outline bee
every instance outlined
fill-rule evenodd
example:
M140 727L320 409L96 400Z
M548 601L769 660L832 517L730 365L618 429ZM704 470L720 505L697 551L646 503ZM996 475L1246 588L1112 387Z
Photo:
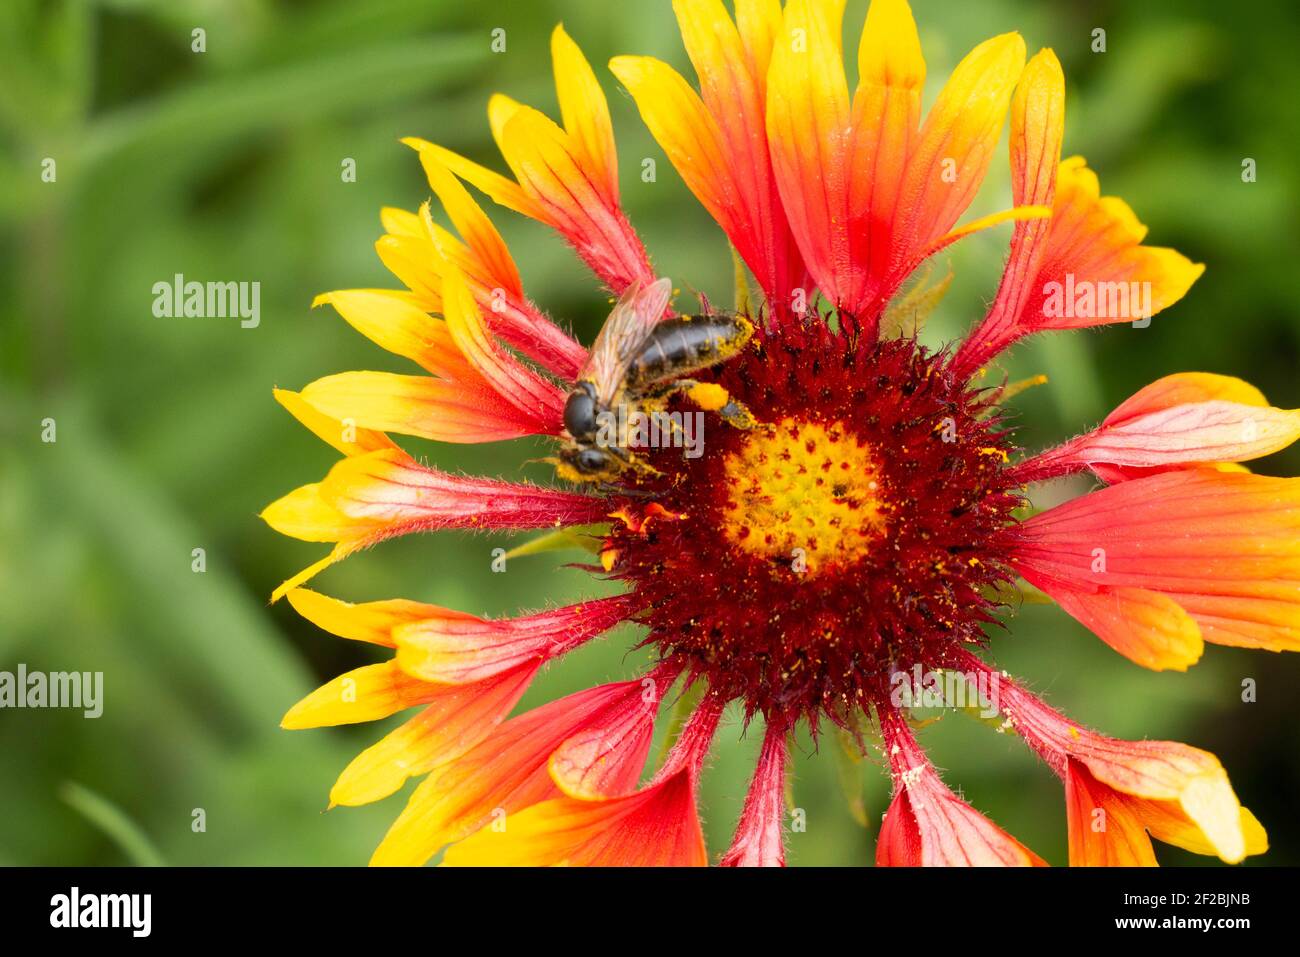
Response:
M649 285L634 285L623 293L599 333L567 399L563 415L565 429L558 458L551 459L560 477L573 482L612 482L629 470L645 474L657 473L625 446L601 438L601 424L622 408L625 413L660 409L674 394L682 394L705 411L717 411L727 423L746 430L757 425L751 413L720 386L685 378L690 374L726 361L739 353L753 334L752 322L737 313L663 318L671 295L671 281L665 277Z

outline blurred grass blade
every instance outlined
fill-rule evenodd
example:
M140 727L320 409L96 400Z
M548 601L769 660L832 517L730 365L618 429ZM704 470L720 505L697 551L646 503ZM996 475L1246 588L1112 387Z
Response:
M954 275L951 265L943 278L933 283L929 282L934 266L927 263L924 273L904 294L888 306L882 318L880 334L881 338L910 338L919 334L926 320L943 299L952 283Z
M157 867L166 866L162 856L147 836L121 809L101 796L78 784L68 781L59 787L59 797L111 839L133 865L143 867Z
M567 528L532 538L507 551L503 557L507 560L552 551L564 550L578 548L596 555L601 549L600 540L608 534L609 525L587 525Z
M752 299L745 266L735 247L731 245L730 250L733 263L734 279L734 310L742 315L752 315Z
M868 827L869 823L864 796L864 785L861 765L863 760L857 737L852 733L842 728L836 728L840 746L834 749L834 753L841 789L852 817L861 827Z
M668 726L661 745L657 763L661 765L679 736L686 721L702 700L706 689L706 684L702 681L695 681L682 691L672 709Z

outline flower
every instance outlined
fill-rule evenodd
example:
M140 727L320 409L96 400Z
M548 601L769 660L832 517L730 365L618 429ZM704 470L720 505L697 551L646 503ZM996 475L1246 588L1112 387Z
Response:
M417 461L389 433L464 444L544 435L567 441L564 409L589 353L528 298L502 237L462 183L558 231L603 284L627 303L664 287L620 203L612 125L600 79L561 27L551 42L562 123L500 95L489 103L489 121L513 179L424 140L411 140L452 229L419 212L384 209L378 252L406 289L334 291L319 297L365 336L423 368L423 375L347 371L275 396L290 413L344 455L322 481L293 490L262 513L273 529L333 549L278 589L306 619L339 636L392 649L389 660L345 674L291 708L283 725L294 728L373 720L413 707L421 710L351 762L331 791L331 805L368 804L423 776L372 863L511 864L707 864L697 807L698 783L727 705L764 726L761 753L724 865L781 865L789 735L797 726L842 728L864 748L877 733L895 789L876 850L879 865L1042 865L1042 859L948 788L918 742L906 710L927 691L907 676L959 676L987 692L1004 730L1017 734L1063 782L1071 864L1154 864L1153 838L1233 863L1265 849L1266 838L1212 754L1175 742L1117 740L1078 726L983 660L984 626L1006 618L1015 589L1040 590L1118 652L1146 668L1186 670L1211 642L1281 651L1300 648L1300 480L1253 475L1240 465L1300 438L1300 412L1275 408L1241 380L1203 373L1171 375L1136 393L1093 431L1033 456L1018 449L999 405L1023 386L984 381L988 364L1024 336L1150 317L1186 294L1204 268L1172 250L1144 245L1145 228L1078 157L1061 159L1065 80L1050 49L1029 58L1018 34L994 37L964 57L923 119L924 59L905 0L872 0L858 50L859 85L850 96L840 53L842 3L826 0L737 0L734 20L719 0L676 0L674 7L700 89L652 57L618 56L609 65L685 182L717 222L763 295L737 298L754 335L661 408L707 413L708 445L694 456L677 440L628 448L638 465L610 483L565 488L450 475ZM512 555L594 543L592 572L622 584L622 594L496 620L402 598L351 604L303 587L323 567L392 536L451 528L542 531ZM1007 264L990 310L957 347L931 351L914 334L944 285L901 288L918 265L956 239L1004 221L1013 229ZM589 689L511 716L538 670L625 620L642 625L657 662L642 676ZM988 167L1009 111L1014 208L959 225ZM1031 485L1088 471L1105 487L1030 516L1025 508ZM662 762L645 774L657 714L669 699L692 709ZM713 415L730 400L754 417Z

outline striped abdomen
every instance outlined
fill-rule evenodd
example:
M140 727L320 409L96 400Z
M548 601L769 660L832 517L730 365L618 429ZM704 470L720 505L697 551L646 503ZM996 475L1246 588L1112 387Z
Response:
M739 352L753 333L752 324L742 315L713 314L702 316L680 316L662 320L654 329L628 371L627 382L630 388L642 387L667 381L722 362Z

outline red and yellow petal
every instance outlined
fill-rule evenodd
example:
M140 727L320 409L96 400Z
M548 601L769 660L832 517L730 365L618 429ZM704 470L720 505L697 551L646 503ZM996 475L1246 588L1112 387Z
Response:
M321 492L321 483L312 483L297 488L269 505L259 516L271 527L282 534L305 541L324 542L349 542L366 537L365 533L373 529L374 523L360 522L343 514L324 499Z
M302 399L330 418L349 421L364 429L409 435L449 443L472 444L513 439L530 435L559 433L558 423L524 413L484 385L428 377L369 371L355 371L326 376L307 385L301 392Z
M676 676L676 667L670 666L653 673L639 683L640 694L636 704L627 699L624 707L610 711L601 721L588 723L566 736L551 754L547 762L547 771L562 796L583 800L599 800L612 796L631 794L637 787L652 740L654 717L662 697Z
M720 866L785 866L785 851L782 826L785 807L786 768L788 761L787 731L770 724L765 733L762 749L731 845L720 861Z
M409 707L427 703L441 693L442 687L410 677L398 668L394 660L383 663L363 666L339 676L317 689L294 705L283 717L281 727L294 730L371 721L383 718Z
M959 64L924 123L917 129L925 67L910 10L901 0L874 0L859 49L860 85L851 102L841 59L839 34L843 3L788 3L768 71L767 128L774 173L793 233L817 288L835 305L873 324L900 284L923 259L962 235L1009 218L1046 216L1046 210L1035 207L1013 210L952 230L983 180L1024 60L1024 42L1015 34L998 37L977 47Z
M1018 477L1025 481L1039 480L1089 468L1108 481L1120 481L1171 469L1242 462L1276 452L1300 439L1300 411L1269 407L1260 392L1240 380L1200 374L1190 381L1178 375L1159 381L1133 395L1092 432L1027 460L1015 470ZM1238 395L1248 401L1214 398L1185 400L1188 394Z
M877 841L877 866L1047 866L1043 860L946 788L919 747L901 715L881 709L880 718L881 731L895 786L895 795L883 821Z
M1001 134L1011 99L1025 64L1025 43L1017 33L998 36L979 44L958 64L923 123L914 149L910 153L902 190L905 196L914 197L901 219L901 239L913 253L925 250L946 235L971 202L986 173Z
M1205 641L1280 651L1300 649L1300 479L1282 479L1201 469L1169 472L1114 485L1066 503L1025 521L1014 531L1013 562L1027 580L1052 596L1127 588L1154 592L1172 599L1197 623Z
M551 39L563 128L536 110L497 93L487 107L493 135L517 182L506 178L437 145L411 137L404 142L472 184L500 203L551 226L562 234L594 272L618 294L634 283L651 283L655 278L643 246L620 207L613 136L606 99L585 57L560 27Z
M555 434L561 429L565 395L555 384L539 375L497 344L489 334L474 298L462 273L454 264L445 261L443 290L445 319L450 336L482 381L503 401L514 407L523 421L533 421L539 432Z
M1104 420L1106 424L1119 424L1148 414L1183 405L1219 401L1257 407L1268 407L1268 401L1259 389L1240 378L1209 373L1175 373L1163 377L1140 390L1122 403Z
M1180 300L1205 269L1173 249L1141 245L1147 231L1127 204L1115 197L1102 197L1097 176L1087 168L1082 157L1072 157L1059 164L1051 223L1044 240L1040 264L1018 312L998 316L994 325L977 329L963 357L962 368L967 373L1022 336L1039 331L1078 328L1121 322L1143 321Z
M619 748L602 750L604 778L631 788L644 765L658 703L676 674L660 669L642 681L619 682L588 689L536 708L501 724L477 746L433 773L418 787L372 857L372 865L421 865L448 843L458 841L494 820L512 826L515 813L532 805L562 796L549 768L552 756L566 741L588 734L607 735L607 728L620 728Z
M1151 315L1180 300L1205 269L1174 250L1140 245L1147 232L1130 207L1118 198L1101 196L1098 178L1087 166L1083 158L1075 156L1064 161L1060 167L1052 221L1041 280L1064 282L1066 274L1095 282L1138 282L1151 284ZM1097 324L1088 317L1049 316L1043 308L1032 309L1033 318L1045 328L1067 328ZM1099 317L1103 322L1128 321L1146 316L1123 315Z
M511 816L502 831L485 828L447 850L444 866L707 866L707 851L695 806L694 783L685 769L662 782L627 796L594 801L563 797L535 804Z
M879 8L883 42L864 35L860 59L864 78L875 78L875 83L860 84L854 106L855 146L853 200L854 261L861 263L856 313L874 317L909 274L925 259L963 237L1004 222L1039 221L1050 216L1050 208L1040 205L1019 205L954 226L956 220L969 205L987 171L990 149L999 137L1008 102L1024 62L1024 44L1015 33L997 37L976 48L959 64L921 128L916 130L920 86L925 74L910 10L899 0L877 0L868 16L867 33L873 29L873 16ZM863 206L862 196L871 196L871 206ZM1026 89L1042 86L1035 80Z
M397 663L409 674L423 680L456 684L478 681L531 660L552 660L615 626L635 610L637 604L631 596L622 595L576 604L517 618L489 620L441 609L397 626L392 633L398 650Z
M388 350L413 359L438 378L429 379L379 372L347 372L318 380L303 389L302 400L330 418L349 421L376 431L392 431L452 442L483 442L535 434L555 434L560 430L564 393L496 344L488 332L466 279L458 267L436 250L431 250L440 278L445 321L431 317L401 294L375 290L342 291L318 296L317 303L329 301L350 324Z
M768 72L773 46L782 26L783 16L780 0L734 0L736 25L745 51L745 60L752 75L757 78L765 78ZM760 82L759 87L760 96L765 94L765 86Z
M1172 599L1161 593L1142 588L1120 587L1100 587L1095 591L1059 588L1049 593L1064 610L1114 649L1141 666L1156 670L1185 670L1199 660L1204 651L1204 642L1197 622Z
M1150 838L1138 815L1123 794L1098 782L1083 763L1067 758L1065 785L1068 830L1069 862L1073 866L1158 866Z
M1181 831L1184 845L1189 844L1188 835L1194 832L1198 840L1229 864L1241 861L1256 842L1248 844L1242 809L1217 758L1207 752L1174 742L1125 742L1077 731L1065 745L1065 753L1083 763L1096 780L1130 797L1138 818L1157 821L1156 836L1178 836Z
M453 380L470 381L474 378L472 368L454 341L444 321L429 315L427 311L404 294L388 290L354 289L323 293L315 298L313 307L328 303L357 331L388 351L414 361L433 375Z
M733 158L727 155L722 130L700 97L676 70L656 58L645 56L619 56L610 61L610 69L632 95L647 126L689 188L729 235L739 234L744 210L737 204L740 197L730 192Z
M918 781L919 789L925 792L925 798L914 800L908 788L900 789L891 803L878 837L876 862L878 866L1014 867L1019 866L1047 866L1043 860L969 805L959 799L935 780Z
M527 193L519 183L469 160L441 146L416 137L405 137L401 142L423 154L428 152L434 159L499 204L531 218L548 223L543 207Z
M482 276L488 283L516 296L523 296L522 282L515 263L501 235L484 212L450 171L429 151L421 151L419 156L430 185L467 249L481 268Z
M1211 832L1207 832L1198 821L1177 805L1161 801L1136 801L1142 822L1152 836L1164 842L1194 853L1209 856L1220 856L1221 850L1211 840ZM1244 856L1255 856L1265 853L1268 849L1267 833L1249 808L1238 807L1238 819L1244 845Z
M384 449L397 449L396 444L383 432L359 428L321 413L303 399L300 393L288 390L274 389L273 394L276 400L300 422L321 439L345 455L351 456Z
M553 30L551 41L552 63L561 118L573 152L600 191L606 204L612 207L618 207L619 196L615 140L607 101L592 68L577 45L565 32L561 24Z
M537 528L586 523L602 519L606 506L603 499L530 485L451 475L420 465L401 452L381 450L339 461L320 484L311 486L321 507L334 510L315 536L308 524L301 524L284 533L311 541L326 541L339 524L350 523L356 530L395 532L410 530L433 530L445 528ZM274 525L274 513L263 515Z
M851 139L849 92L842 61L840 41L842 5L811 0L790 0L785 7L783 25L774 45L767 77L766 130L774 176L793 235L815 284L833 304L848 304L853 284L853 264L850 258L848 168Z
M701 765L721 713L721 702L709 698L695 711L657 777L644 787L629 794L573 796L572 792L531 806L509 817L502 829L484 828L448 850L443 860L446 866L706 866L707 852L696 806L697 779ZM571 781L586 779L562 762L556 782L564 791ZM600 759L600 749L584 749L580 753L594 763Z
M1235 863L1246 855L1246 843L1241 824L1240 805L1217 758L1207 752L1173 742L1120 742L1089 734L1080 734L1068 753L1087 766L1094 778L1124 794L1152 803L1185 825L1193 826L1226 862Z
M320 628L338 636L392 648L398 647L394 632L400 626L438 616L448 617L458 615L470 620L474 617L433 605L404 599L395 599L353 604L304 588L297 588L287 593L289 602L297 613Z
M1017 206L1053 207L1064 129L1065 89L1063 71L1053 51L1045 48L1026 64L1011 104L1010 158L1013 198ZM1008 257L994 302L976 330L960 346L952 364L957 374L969 376L991 355L1016 336L1017 324L1034 290L1045 253L1051 224L1049 219L1022 219L1015 223Z
M463 753L492 731L518 701L543 662L537 657L486 676L482 680L453 687L424 681L403 673L394 660L357 669L335 679L296 704L281 722L285 728L300 728L375 720L412 705L425 705L422 711L356 757L342 773L331 791L331 805L358 805L378 800L398 789L408 777L422 773ZM321 627L343 637L394 648L393 631L403 624L444 610L405 599L352 604L297 587L288 593L295 610Z
M456 177L429 150L421 150L419 155L430 184L464 240L464 244L428 219L427 203L421 214L427 220L425 232L433 239L425 244L420 265L436 274L436 279L425 281L437 291L441 304L447 264L461 271L490 331L559 377L572 380L586 359L586 350L526 299L518 272L501 235Z
M1258 822L1239 802L1218 759L1208 752L1172 741L1122 741L1080 727L970 653L962 653L963 666L996 682L1001 710L1010 725L1067 783L1067 800L1078 802L1081 788L1091 795L1092 806L1121 807L1154 837L1196 852L1215 854L1228 863L1237 863L1249 854L1262 853L1268 842ZM1122 830L1114 833L1115 847L1078 847L1082 863L1100 863L1107 856L1142 856L1131 819L1120 817ZM1079 863L1074 852L1075 835L1071 833L1072 863ZM1080 843L1093 840L1085 834L1077 834ZM1076 776L1071 786L1070 775L1085 771L1086 777Z
M572 380L586 358L586 350L524 296L515 266L498 233L455 176L427 150L419 155L435 193L469 240L468 244L432 220L428 202L422 204L419 215L387 207L382 218L388 232L375 243L376 252L387 267L407 286L409 291L369 290L364 292L396 298L422 313L443 312L443 275L449 262L463 273L490 329L502 340L559 377ZM361 331L391 350L411 357L438 373L460 378L443 365L429 366L417 353L427 347L417 337L403 349L394 348L375 335L390 335L437 321L410 316L391 331L387 324L360 315ZM446 342L447 332L433 328L439 344ZM329 300L323 296L316 303Z
M488 736L518 702L540 667L541 661L532 661L475 683L455 686L428 684L429 692L420 703L427 705L423 710L354 758L340 775L330 792L330 805L357 806L379 800L397 791L411 777L424 774L459 757Z
M909 158L917 143L926 68L914 19L906 0L875 0L870 5L858 48L859 83L852 102L852 135L849 178L850 236L853 257L858 266L846 300L855 311L870 311L873 299L888 295L886 289L892 281L895 231Z
M651 57L614 57L609 67L632 94L648 127L686 183L726 233L733 246L752 271L772 307L782 313L794 287L803 284L805 273L774 183L765 124L766 72L772 49L773 31L781 19L779 3L765 11L756 3L737 5L738 24L733 24L721 0L676 0L674 6L684 42L700 83L699 95L674 69Z
M275 530L300 540L337 543L331 554L281 585L273 595L273 600L354 551L397 535L451 528L474 529L515 529L556 527L601 521L607 508L604 499L527 485L449 475L420 465L399 450L381 450L346 458L335 465L323 482L302 486L268 506L260 516Z
M649 284L654 278L644 248L619 206L608 203L586 173L563 131L542 114L522 105L509 116L500 133L501 149L527 192L535 197L548 222L566 238L590 268L618 294L635 283Z

